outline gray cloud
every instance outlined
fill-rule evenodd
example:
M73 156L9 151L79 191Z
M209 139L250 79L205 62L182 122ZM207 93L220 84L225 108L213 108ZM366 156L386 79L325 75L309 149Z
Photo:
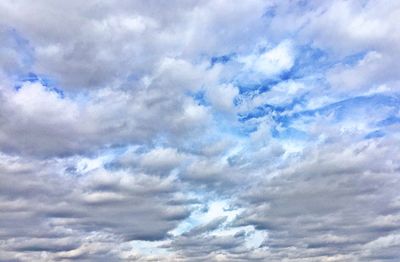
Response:
M399 167L396 153L398 149L396 140L361 142L349 145L337 144L325 145L306 152L301 159L296 159L285 168L271 176L267 176L263 183L255 185L244 194L240 202L246 209L235 221L236 226L253 225L257 228L266 230L270 233L264 245L272 250L277 259L303 259L312 261L312 257L320 259L333 258L354 260L377 252L368 248L375 240L397 236L399 229L397 222L400 217L399 210L396 206L398 196L396 188L400 181L398 177ZM393 254L393 251L388 251L381 254ZM392 248L390 244L381 248Z
M207 108L196 104L192 99L178 92L187 89L186 83L197 79L199 72L196 68L186 69L187 74L183 78L177 79L170 75L162 76L148 87L131 92L108 89L103 90L84 99L91 101L79 103L70 98L62 98L56 93L48 90L39 83L26 83L17 91L7 87L0 88L0 96L1 104L0 109L2 128L0 132L0 146L3 151L28 155L47 156L63 156L89 152L109 146L141 142L150 142L159 136L183 137L190 131L201 130L210 119ZM167 70L171 67L189 66L187 64L172 60L160 70ZM181 86L168 87L161 84L157 81L170 81ZM10 138L15 136L19 139Z
M166 238L169 230L175 228L178 223L190 214L190 202L186 201L184 196L180 195L177 182L170 178L163 179L141 174L134 174L123 172L111 173L105 170L95 170L80 177L69 176L61 172L63 166L52 161L36 162L26 161L2 155L1 176L1 206L2 214L0 221L2 228L0 235L2 240L1 249L10 254L10 258L18 258L20 253L29 254L40 256L41 251L46 251L50 258L74 257L89 256L92 260L97 252L113 255L111 251L120 243L132 240L157 240ZM58 170L56 174L53 170Z
M392 1L260 1L106 1L29 1L18 0L0 2L0 261L369 261L395 261L400 255L399 139L398 48L400 41L397 23L400 5Z
M155 65L165 57L195 57L201 54L223 54L242 49L251 44L261 36L257 33L262 29L263 23L261 17L266 3L257 0L245 3L221 1L216 4L212 1L188 2L184 4L178 1L162 4L154 2L133 2L129 1L101 3L90 1L84 4L79 1L71 1L57 4L46 1L39 1L32 7L22 1L1 3L1 23L16 29L18 33L23 35L35 48L35 71L55 77L64 87L75 88L102 87L124 81L128 78L139 78L152 72Z

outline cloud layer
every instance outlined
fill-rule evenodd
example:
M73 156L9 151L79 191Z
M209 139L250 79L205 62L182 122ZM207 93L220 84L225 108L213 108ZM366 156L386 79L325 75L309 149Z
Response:
M21 0L0 2L0 220L0 261L396 261L400 255L400 160L398 154L400 150L399 36L397 18L400 14L400 5L394 1L336 1L332 3L305 1L143 1L69 1L64 3L43 0L33 3Z

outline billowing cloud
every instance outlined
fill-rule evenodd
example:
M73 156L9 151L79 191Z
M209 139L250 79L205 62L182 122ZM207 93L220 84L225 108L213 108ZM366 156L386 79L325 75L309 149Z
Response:
M400 170L398 153L400 149L399 36L397 22L400 12L400 5L394 1L259 1L119 1L34 1L17 0L0 2L0 181L0 261L346 261L397 261L400 254Z

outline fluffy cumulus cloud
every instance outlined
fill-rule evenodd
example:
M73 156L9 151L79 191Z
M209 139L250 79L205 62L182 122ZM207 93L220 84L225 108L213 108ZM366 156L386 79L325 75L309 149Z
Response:
M398 261L400 254L400 129L399 26L400 5L395 1L279 1L271 0L231 1L46 1L5 0L0 3L0 181L0 261Z

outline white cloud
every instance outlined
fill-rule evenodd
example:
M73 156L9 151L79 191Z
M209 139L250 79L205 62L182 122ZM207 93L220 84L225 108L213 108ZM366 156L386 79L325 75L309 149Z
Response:
M34 1L0 1L0 181L0 261L44 261L67 260L92 261L361 261L397 261L399 255L399 115L399 33L398 21L400 6L396 1L283 1L267 0L231 1L225 0L185 1Z
M277 75L290 69L294 65L295 57L293 48L293 44L288 40L282 42L273 48L264 52L260 54L254 54L247 56L239 58L240 62L244 63L246 69L256 71L254 72L260 73L267 77L273 77Z
M212 106L218 110L220 110L223 112L232 112L234 109L234 99L239 93L238 89L234 86L231 84L224 84L226 85L211 86L207 91L207 95L211 102Z

